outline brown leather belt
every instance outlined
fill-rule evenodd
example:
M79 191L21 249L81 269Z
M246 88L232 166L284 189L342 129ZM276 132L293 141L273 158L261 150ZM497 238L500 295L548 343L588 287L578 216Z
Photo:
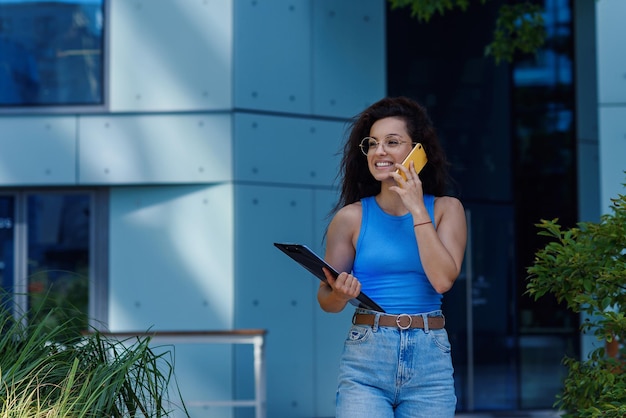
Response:
M416 315L401 314L399 315L379 315L378 326L392 327L396 327L400 329L406 329L413 328L424 329L424 322L422 316ZM354 314L352 322L356 325L366 325L373 326L375 323L376 314ZM442 316L438 316L434 317L428 317L428 329L443 329L445 326L445 318Z

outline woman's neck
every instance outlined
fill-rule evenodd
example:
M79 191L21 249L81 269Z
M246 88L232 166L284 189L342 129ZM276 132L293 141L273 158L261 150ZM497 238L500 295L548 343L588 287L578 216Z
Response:
M396 216L400 216L405 215L408 211L402 202L398 194L388 189L391 186L384 182L381 186L381 192L375 196L376 201L380 208L385 212L391 215Z

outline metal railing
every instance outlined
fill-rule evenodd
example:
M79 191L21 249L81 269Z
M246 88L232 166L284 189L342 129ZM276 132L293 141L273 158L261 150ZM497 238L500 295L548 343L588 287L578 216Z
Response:
M254 377L255 397L251 400L198 401L185 402L190 406L216 406L255 407L255 418L266 418L266 372L264 342L267 331L262 329L239 329L241 330L219 331L165 331L143 332L100 332L105 336L121 340L133 337L150 337L152 342L163 344L249 344L253 345L254 367Z

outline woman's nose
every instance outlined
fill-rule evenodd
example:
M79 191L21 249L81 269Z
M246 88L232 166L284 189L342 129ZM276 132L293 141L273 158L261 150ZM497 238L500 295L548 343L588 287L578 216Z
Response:
M383 142L379 142L375 147L375 153L379 154L382 153L386 153L386 150Z

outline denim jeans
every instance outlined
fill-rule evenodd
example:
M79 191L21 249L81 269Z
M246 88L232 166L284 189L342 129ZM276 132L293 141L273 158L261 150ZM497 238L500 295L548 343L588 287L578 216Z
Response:
M337 401L336 418L445 418L454 416L456 405L450 343L445 329L434 330L416 329L401 330L395 327L382 327L363 325L352 325L345 343L340 365ZM426 316L441 316L441 310L426 314ZM357 313L372 313L374 312L357 308Z

